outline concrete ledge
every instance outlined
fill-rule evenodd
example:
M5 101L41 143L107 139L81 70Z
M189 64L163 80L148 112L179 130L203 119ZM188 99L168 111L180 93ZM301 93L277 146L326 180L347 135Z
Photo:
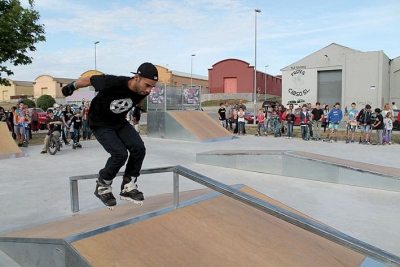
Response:
M196 162L202 164L271 174L313 180L378 189L400 192L400 169L380 166L371 164L367 164L355 161L342 159L300 151L280 150L218 150L199 153L196 156Z

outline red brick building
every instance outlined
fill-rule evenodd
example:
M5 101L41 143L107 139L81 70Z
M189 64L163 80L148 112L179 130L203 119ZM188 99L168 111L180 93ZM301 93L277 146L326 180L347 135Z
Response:
M227 59L216 63L208 70L209 84L209 89L210 93L254 93L254 66L250 66L250 64L244 61L236 59ZM281 76L275 76L267 74L266 73L257 71L256 80L257 89L259 90L261 95L263 95L266 87L266 94L280 96L282 95L282 81Z

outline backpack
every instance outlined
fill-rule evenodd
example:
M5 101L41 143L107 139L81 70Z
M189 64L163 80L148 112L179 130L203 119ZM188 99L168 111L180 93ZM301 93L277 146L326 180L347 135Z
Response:
M382 138L382 142L384 143L388 142L388 132L385 127L383 130Z

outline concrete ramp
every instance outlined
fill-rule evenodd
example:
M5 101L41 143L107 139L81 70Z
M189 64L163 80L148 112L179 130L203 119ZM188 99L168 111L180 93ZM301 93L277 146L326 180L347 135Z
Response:
M153 137L189 141L213 142L227 140L234 138L234 136L217 122L205 113L205 112L197 110L177 110L175 111L149 111L148 116L147 133L149 137Z
M170 194L149 198L142 208L133 208L132 204L118 206L114 212L103 210L76 216L52 223L8 234L0 237L0 249L13 257L22 257L26 262L16 259L22 266L203 266L356 266L387 266L350 249L252 207L227 196L205 190L198 190L187 192L181 192L180 200L185 200L177 210L162 208L169 205ZM241 187L241 191L308 219L310 218L248 187ZM28 265L26 260L32 260ZM40 265L34 264L40 261Z
M6 123L0 123L0 160L3 159L22 157L26 156L26 155L17 145L13 139Z

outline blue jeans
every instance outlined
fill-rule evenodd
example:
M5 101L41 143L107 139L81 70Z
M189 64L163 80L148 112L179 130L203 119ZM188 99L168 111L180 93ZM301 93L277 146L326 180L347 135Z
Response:
M86 120L82 120L82 124L83 140L87 140L86 139L90 140L91 136L92 133L90 127L89 129L88 121Z
M264 132L265 133L266 133L266 129L264 123L260 124L258 124L257 127L257 131L260 135L260 128L262 128Z
M238 134L243 134L244 132L245 122L238 122Z
M308 139L308 125L303 125L299 126L301 127L302 138L306 140Z
M292 137L293 135L293 124L288 123L287 126L288 132L287 133L287 137Z
M387 130L388 140L388 142L391 142L392 140L392 130Z
M124 176L133 177L139 177L143 161L145 157L146 151L143 141L138 133L131 124L127 123L116 129L109 127L100 127L92 129L93 134L97 140L111 156L107 161L105 167L99 171L100 177L105 180L113 180L122 166L127 162ZM129 157L127 156L129 151Z

